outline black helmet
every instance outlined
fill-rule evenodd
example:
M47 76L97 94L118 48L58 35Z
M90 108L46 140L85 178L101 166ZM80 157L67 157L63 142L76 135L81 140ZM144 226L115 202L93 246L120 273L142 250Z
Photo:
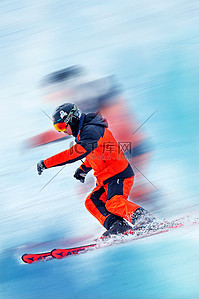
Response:
M72 130L73 136L77 136L79 123L80 113L80 112L76 105L71 103L65 103L57 107L52 116L53 124L54 126L59 123L62 123L69 124Z

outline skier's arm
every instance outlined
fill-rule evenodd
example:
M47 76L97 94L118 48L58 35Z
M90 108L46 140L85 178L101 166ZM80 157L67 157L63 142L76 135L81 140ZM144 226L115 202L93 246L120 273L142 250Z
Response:
M64 165L70 163L72 163L81 159L85 157L89 152L84 149L80 144L76 144L69 149L55 155L47 159L43 160L43 163L47 169L52 167Z
M81 135L81 140L77 141L79 142L73 146L69 149L55 155L47 159L40 161L37 165L37 169L39 174L41 174L44 169L67 164L75 162L84 158L97 147L99 138L100 138L102 133L98 130L93 130L94 125L89 127L91 128L85 128ZM90 165L88 161L84 163L85 167L90 168ZM97 138L96 139L97 132L98 134ZM38 166L42 165L42 167Z

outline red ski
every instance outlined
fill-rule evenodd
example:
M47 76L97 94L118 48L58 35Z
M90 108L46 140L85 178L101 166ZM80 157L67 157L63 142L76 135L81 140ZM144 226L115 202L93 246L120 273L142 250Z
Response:
M44 252L46 253L34 254L25 254L20 258L26 263L31 264L31 263L43 260L48 260L53 258L51 254L51 252Z
M199 218L189 219L189 217L185 217L171 222L165 221L161 223L154 225L149 228L137 227L134 232L127 235L123 235L106 238L99 238L94 241L94 243L77 247L62 249L54 249L51 251L42 253L32 254L25 254L21 257L23 262L30 264L38 261L56 259L61 259L68 256L74 255L78 255L78 254L87 252L91 250L98 249L110 246L114 244L119 244L144 238L149 237L166 232L189 225L199 224Z
M57 259L61 259L64 257L71 255L76 255L82 252L84 252L96 247L97 247L97 244L95 242L94 244L84 245L83 246L66 249L54 249L51 251L43 253L35 254L25 254L21 257L23 261L24 262L30 264L34 262L48 260L55 258Z
M51 254L53 258L60 259L64 258L64 257L72 255L76 255L83 252L86 252L92 249L97 248L97 243L93 243L93 244L86 245L78 247L67 249L55 249L51 251Z

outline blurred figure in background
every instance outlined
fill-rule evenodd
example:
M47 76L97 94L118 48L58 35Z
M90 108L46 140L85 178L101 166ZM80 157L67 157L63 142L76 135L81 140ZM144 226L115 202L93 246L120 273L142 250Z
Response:
M74 177L84 183L87 173L93 169L96 180L96 186L87 198L85 204L87 209L107 230L103 235L104 237L112 235L131 233L134 225L145 225L152 222L154 218L150 213L135 203L128 201L128 197L134 180L134 174L133 170L119 145L108 128L108 122L98 113L83 113L81 114L77 106L71 103L65 103L58 107L55 111L52 118L54 126L57 131L66 133L75 137L76 144L64 151L44 160L41 160L37 165L38 174L41 175L44 170L49 168L75 162L84 158L86 159L75 172ZM129 225L129 221L133 226ZM121 130L123 129L121 123Z
M146 167L149 162L151 149L148 139L142 130L135 131L141 126L137 121L135 116L132 112L127 100L123 94L120 87L113 76L94 78L87 74L84 69L78 66L72 66L52 73L45 77L41 82L42 90L42 98L48 106L49 105L60 104L67 101L72 101L76 103L81 111L88 112L100 111L100 112L107 120L109 124L109 127L132 166L135 165L136 169L140 170L141 172L146 173ZM154 190L153 186L138 172L136 173L135 186L130 193L130 199L137 201L147 200L147 199ZM47 131L49 132L46 134L40 134L38 142L42 144L46 143L49 137L49 142L63 138L59 132L56 136L54 132Z

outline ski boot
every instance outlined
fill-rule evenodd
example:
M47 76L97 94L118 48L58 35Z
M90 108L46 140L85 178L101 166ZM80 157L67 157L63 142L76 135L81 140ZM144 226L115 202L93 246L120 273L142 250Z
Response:
M101 239L113 236L120 235L124 235L133 234L132 226L131 226L123 219L118 219L120 220L116 220L110 228L102 234Z

